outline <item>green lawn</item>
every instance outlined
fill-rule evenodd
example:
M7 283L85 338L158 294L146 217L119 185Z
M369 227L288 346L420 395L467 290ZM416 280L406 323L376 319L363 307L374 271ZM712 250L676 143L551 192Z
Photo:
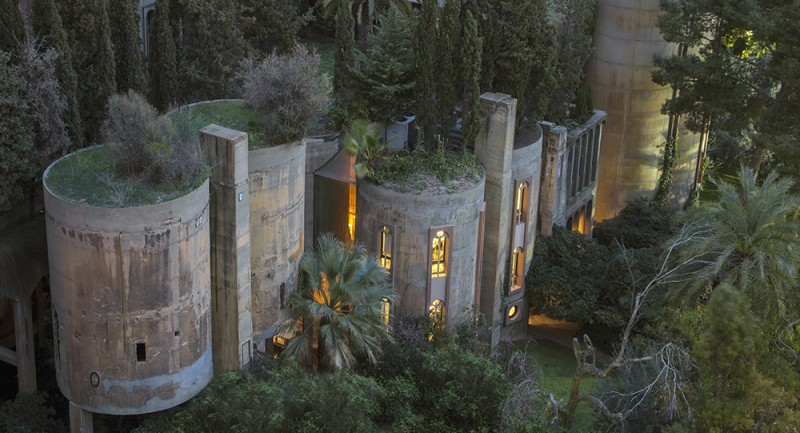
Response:
M275 144L266 142L265 133L263 132L262 121L258 113L241 102L231 101L195 105L187 110L181 109L181 113L188 113L189 120L194 128L199 129L213 123L228 128L248 133L248 146L250 150L269 147Z
M533 367L541 373L540 387L550 392L565 405L568 399L573 376L576 365L572 350L545 339L539 339L534 342L518 342L517 347L525 352L528 357L532 362ZM583 402L578 407L571 432L578 433L587 433L592 432L592 424L597 418L596 412L588 403ZM581 391L585 393L594 390L597 379L586 376L582 379Z
M334 62L335 44L333 38L313 33L310 33L302 37L302 43L306 45L309 49L313 49L317 51L321 58L321 64L320 66L321 72L328 74L332 79L334 68Z

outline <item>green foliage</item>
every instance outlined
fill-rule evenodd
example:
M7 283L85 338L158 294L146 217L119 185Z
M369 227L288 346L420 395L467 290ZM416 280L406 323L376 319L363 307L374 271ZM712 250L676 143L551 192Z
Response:
M449 139L449 133L455 125L456 121L454 114L455 105L459 102L463 91L463 74L460 65L462 61L461 42L461 0L445 0L440 16L440 24L438 30L437 60L435 74L435 85L436 103L438 110L437 119L441 125L441 139L442 145L447 146Z
M354 167L355 175L360 178L375 176L375 166L386 154L386 145L379 140L377 133L366 121L361 120L353 123L344 139L343 146L351 156L357 156L357 161Z
M268 147L282 143L267 142L263 128L262 115L243 102L235 101L221 101L210 103L197 104L189 108L181 107L172 114L177 115L179 113L190 121L195 130L199 130L212 123L228 128L248 133L248 146L250 150Z
M467 0L465 3L465 8L470 11L477 21L479 35L482 41L481 52L481 56L480 87L481 91L490 91L495 78L496 68L495 62L498 49L497 45L499 41L494 29L497 24L497 11L494 7L494 0Z
M24 193L22 185L33 180L36 173L37 166L33 157L34 133L30 126L32 119L30 115L29 107L25 100L25 93L26 85L18 65L12 63L10 54L0 50L0 207L0 213L9 209L14 201L21 199Z
M320 356L325 366L332 370L349 368L355 364L357 354L364 354L372 364L377 363L381 353L381 342L391 340L381 309L386 299L391 302L395 299L383 269L379 267L374 255L368 255L363 245L346 246L330 235L324 235L317 242L314 253L304 255L299 265L298 288L290 295L287 305L293 317L281 327L289 332L300 330L287 344L282 356L310 365L316 371L316 359Z
M355 42L355 21L349 9L350 0L339 0L339 5L336 14L336 34L335 38L336 44L335 61L335 65L333 77L333 85L336 101L338 107L344 107L349 95L351 88L351 70L355 62L354 48Z
M668 139L663 145L664 149L661 159L661 166L659 170L659 175L653 200L656 202L665 204L668 203L672 189L674 167L677 156L676 139Z
M23 27L22 19L17 0L0 0L0 51L5 51L11 53L16 52L18 43L25 39L25 33Z
M629 202L626 206L616 217L602 221L594 227L592 236L599 244L614 248L618 243L628 248L637 249L641 248L658 247L664 244L678 229L678 216L676 210L663 204L649 199L641 198Z
M413 91L415 86L413 41L414 33L414 21L406 17L396 8L392 7L382 18L380 28L369 36L367 50L355 50L355 65L350 73L353 80L354 93L352 97L360 100L369 109L369 119L376 121L388 121L392 116L411 110L413 103Z
M241 61L249 49L242 32L242 27L239 23L239 11L235 0L174 0L171 11L173 31L182 23L182 48L178 55L179 94L181 100L193 102L231 97L234 93L231 82L238 69Z
M139 0L118 0L109 2L108 11L111 30L111 36L116 64L116 79L117 91L124 93L131 90L141 93L145 92L146 86L143 61L139 41L139 18L136 10L139 4Z
M571 113L573 119L580 124L582 124L589 120L594 115L594 107L592 97L592 93L590 85L585 80L584 83L578 88L575 100L574 108Z
M234 433L261 432L309 433L314 432L361 432L366 433L375 431L379 410L379 403L385 399L385 392L375 380L345 371L317 376L309 375L295 366L290 365L268 368L257 365L252 373L228 372L219 375L203 392L177 413L155 415L133 432L139 433L184 432L230 432Z
M95 12L94 44L93 57L91 61L91 68L86 79L80 81L83 97L81 111L85 116L84 131L90 134L90 142L99 137L101 125L104 119L105 105L109 98L116 93L116 75L114 51L112 46L110 25L107 10L108 0L99 0Z
M706 308L702 333L696 343L692 353L694 360L698 367L698 377L691 398L695 419L700 431L719 432L734 432L757 431L780 432L790 431L800 420L800 414L797 409L797 394L792 392L797 390L798 372L787 372L793 376L794 385L787 389L773 380L779 373L773 369L775 361L767 362L766 344L758 326L758 322L739 291L733 287L723 284L714 291Z
M65 433L69 430L56 416L55 410L47 404L47 395L42 393L26 394L21 392L15 398L0 405L0 431L8 433L38 433L42 432L53 433Z
M482 66L481 54L483 45L483 40L479 33L478 24L471 11L467 9L464 14L464 32L461 51L463 55L464 79L464 91L462 99L463 115L462 128L464 146L472 145L480 131L482 120L480 113L480 81Z
M64 118L69 136L72 142L78 147L82 147L84 136L81 120L80 109L78 99L78 82L73 63L73 55L66 31L55 3L48 0L32 0L32 25L35 33L43 38L43 44L55 49L58 54L56 60L56 77L66 100L67 107Z
M421 149L412 152L406 151L391 152L386 158L382 158L375 166L374 175L368 178L369 181L401 192L418 191L424 191L429 194L462 189L466 185L472 186L481 179L483 171L479 162L473 154L466 152L453 152L439 148L429 152Z
M330 84L328 78L319 72L320 56L314 52L309 52L303 45L296 45L291 53L283 55L273 53L257 64L248 60L242 65L239 77L243 84L243 93L248 105L264 115L263 126L267 141L273 143L284 143L299 140L304 136L312 122L328 108Z
M416 122L420 131L420 136L426 148L431 151L440 146L434 139L438 112L436 102L436 77L437 40L440 10L436 2L423 2L421 14L415 31L415 62L416 66L415 101Z
M243 24L243 34L245 39L251 47L263 55L275 52L283 54L291 51L298 41L298 34L313 18L310 10L301 15L292 2L284 0L240 0L239 5L241 15L240 19Z
M177 54L169 17L170 13L170 5L169 0L160 0L156 5L152 33L154 42L149 50L150 62L149 66L150 72L150 100L159 110L164 110L178 98Z
M800 229L795 215L800 202L800 198L790 192L791 182L786 179L779 179L776 173L770 173L760 184L756 173L749 169L741 168L738 174L738 185L719 181L715 182L720 194L720 201L692 210L690 217L698 233L693 242L685 246L680 253L680 259L697 256L702 259L693 270L696 277L675 288L675 293L686 293L693 298L697 298L722 283L729 284L741 292L761 318L770 321L778 321L788 318L787 313L797 310L798 296L795 289L800 253L797 234Z

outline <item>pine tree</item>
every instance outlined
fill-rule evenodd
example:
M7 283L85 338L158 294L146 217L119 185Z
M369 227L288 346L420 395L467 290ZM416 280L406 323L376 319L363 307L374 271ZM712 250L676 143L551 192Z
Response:
M64 114L64 118L69 136L73 144L78 147L82 147L84 142L84 135L81 120L78 92L78 84L77 75L74 68L72 50L57 7L51 0L34 0L32 6L32 24L34 33L42 37L45 45L54 48L59 54L56 60L56 75L67 103L67 108Z
M150 50L150 100L158 109L163 110L176 100L178 95L177 70L177 58L176 49L169 17L170 13L170 0L158 0L153 21L154 25L152 31L154 42Z
M0 0L0 50L12 53L16 52L18 43L23 41L25 35L23 27L22 19L17 0Z
M481 128L480 107L480 81L482 65L481 59L482 45L482 39L479 34L478 24L471 11L467 10L464 15L464 33L461 52L463 56L464 74L464 88L462 108L463 116L462 124L463 138L463 146L473 144Z
M415 34L416 83L415 92L417 122L422 131L422 136L426 149L433 150L439 147L434 140L435 130L437 122L437 107L435 101L435 84L437 39L439 20L439 7L435 1L425 1L422 6L421 16Z
M186 101L197 101L230 97L235 95L230 84L240 65L241 61L249 50L238 22L239 16L238 8L234 0L180 0L172 5L173 27L176 22L174 18L179 16L182 23L182 49L178 54L179 92L180 98Z
M13 203L24 196L23 184L29 182L35 174L35 165L30 159L33 152L33 133L30 127L31 120L28 106L23 97L24 93L25 83L20 74L19 66L11 63L11 55L4 51L0 50L0 105L0 213L7 211Z
M136 11L137 0L112 0L108 6L108 13L111 26L111 36L116 64L116 77L117 91L124 93L131 89L142 94L146 87L144 72L144 66L140 46L138 19Z
M459 76L461 68L457 68L456 64L461 56L459 52L461 36L460 16L461 10L461 0L447 0L442 10L438 36L439 45L438 49L439 67L435 76L436 84L436 96L438 112L438 117L442 125L442 135L443 145L447 144L450 132L455 125L456 120L453 111L460 95L463 91L463 82Z
M414 54L413 49L414 23L403 15L400 11L392 7L382 19L380 28L369 36L367 51L356 50L356 66L353 70L354 83L357 88L357 98L368 107L371 121L388 121L392 116L411 110L413 105L414 75Z
M339 0L340 4L337 9L336 18L336 40L335 62L333 82L333 86L337 105L343 106L347 97L350 81L350 71L354 64L355 60L354 52L355 38L355 20L350 12L350 0Z

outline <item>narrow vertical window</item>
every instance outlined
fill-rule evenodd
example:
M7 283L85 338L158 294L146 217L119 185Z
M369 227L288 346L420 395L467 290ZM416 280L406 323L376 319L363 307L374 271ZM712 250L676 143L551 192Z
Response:
M135 346L136 348L136 352L137 362L145 362L146 360L146 347L145 343L141 342L137 342Z
M390 317L391 305L389 299L384 297L381 301L382 301L381 308L381 314L383 322L388 325L390 321Z
M447 233L440 229L436 234L432 241L431 260L431 277L434 278L447 276L447 269L446 262L447 258L448 238Z
M356 185L350 183L349 188L348 213L348 230L351 242L355 242L355 233L356 211Z
M524 276L524 254L523 249L518 247L513 251L511 261L512 291L521 288Z
M443 328L444 324L445 316L445 305L443 301L439 299L435 299L432 303L429 308L429 318L434 326L438 328Z
M379 236L379 265L383 268L389 271L392 269L392 245L393 239L391 230L387 226L383 226L380 231Z
M527 188L528 190L528 182L520 182L517 191L515 201L515 224L526 222L525 207Z

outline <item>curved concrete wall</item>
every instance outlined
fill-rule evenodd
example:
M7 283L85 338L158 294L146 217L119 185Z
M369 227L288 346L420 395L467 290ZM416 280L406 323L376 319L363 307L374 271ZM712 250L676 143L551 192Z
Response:
M159 204L128 208L101 208L71 202L54 194L47 186L45 171L45 200L48 250L50 266L57 379L61 390L70 401L86 411L118 415L147 413L171 408L194 396L208 384L213 374L210 330L209 193L208 182L183 197Z
M277 324L286 319L281 313L289 294L295 289L299 261L304 249L304 224L306 144L301 142L250 151L248 155L249 161L249 181L252 309L253 325L253 341L260 345L266 337L271 336Z
M401 193L360 180L357 191L357 205L356 236L371 253L376 251L376 237L382 225L389 225L394 227L392 274L395 292L398 298L395 313L419 316L428 314L428 278L431 270L430 259L430 228L451 226L449 274L449 288L447 293L445 322L448 327L457 324L463 317L464 311L475 304L477 252L480 211L484 198L485 183L484 179L469 189L453 193L437 195L422 195L411 193Z
M512 175L515 180L529 178L531 182L525 238L526 242L525 249L525 274L533 258L533 251L537 227L539 203L539 196L541 188L541 177L543 134L540 126L536 124L536 130L523 134L520 138L525 140L525 146L518 146L516 142L512 154Z
M659 113L663 102L671 97L671 89L659 86L652 82L653 57L675 54L677 47L664 41L656 25L659 13L659 0L600 0L595 35L596 48L590 64L588 80L592 87L594 105L608 113L608 119L603 129L597 201L597 219L601 220L615 216L631 199L652 193L657 183L661 149L668 126L668 116ZM686 170L694 170L690 163L696 159L697 147L691 145L692 140L681 140L674 186L675 191L688 191L687 177Z

